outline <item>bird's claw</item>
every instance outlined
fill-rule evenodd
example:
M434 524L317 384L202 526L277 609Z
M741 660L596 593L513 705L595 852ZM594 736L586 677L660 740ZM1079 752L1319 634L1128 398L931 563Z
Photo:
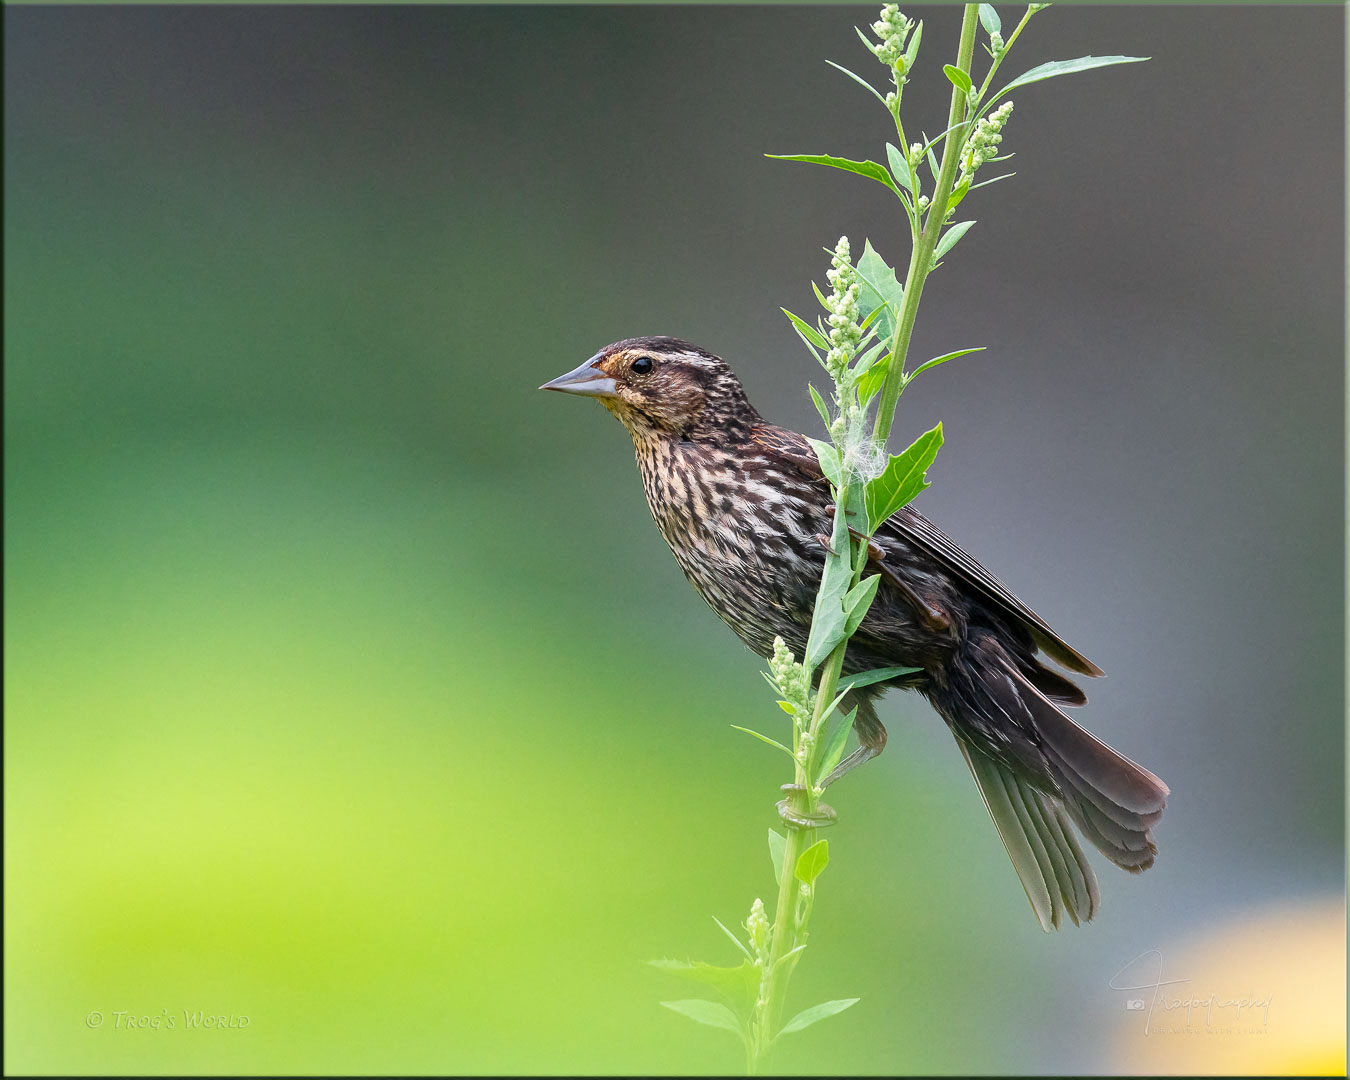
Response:
M881 563L885 558L885 550L871 538L849 525L848 530L853 540L866 545L869 561ZM829 537L822 534L817 534L816 539L832 554L836 554ZM851 516L853 511L846 511L846 516Z
M801 812L792 805L791 795L804 792L804 786L796 784L784 784L780 789L791 794L775 805L780 817L788 827L800 830L818 829L834 825L837 821L837 812L828 804L821 802L817 803L815 811L811 813Z

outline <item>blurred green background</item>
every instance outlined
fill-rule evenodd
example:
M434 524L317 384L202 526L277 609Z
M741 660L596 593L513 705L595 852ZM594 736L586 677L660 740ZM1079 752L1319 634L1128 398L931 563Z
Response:
M690 591L649 520L623 431L597 407L533 390L615 338L678 333L727 356L765 414L809 430L812 365L776 308L803 310L841 231L903 262L893 206L880 188L842 174L764 160L763 151L875 156L886 132L883 113L823 59L877 75L851 30L875 17L869 8L9 8L5 8L5 1023L8 1072L681 1072L738 1069L734 1042L657 1007L694 989L643 965L657 956L733 959L710 914L732 925L773 888L764 840L782 771L777 756L727 725L775 723L758 664ZM1091 928L1041 935L951 739L921 700L888 701L891 748L833 799L842 816L793 1003L861 995L848 1014L795 1037L779 1067L806 1072L1310 1071L1344 1068L1342 597L1343 14L1338 8L1056 8L1036 19L1007 66L1117 51L1154 60L1023 89L1005 138L1019 175L970 199L978 224L926 291L915 355L987 344L906 396L897 439L944 419L948 440L919 505L1110 673L1082 720L1173 786L1156 869L1132 879L1099 862L1105 908ZM1198 992L1274 994L1265 1028L1146 1039L1111 976L1153 948ZM959 12L926 8L925 58L905 97L912 125L940 130ZM249 1018L244 1029L184 1030L183 1010ZM118 1014L178 1017L176 1029L128 1030Z

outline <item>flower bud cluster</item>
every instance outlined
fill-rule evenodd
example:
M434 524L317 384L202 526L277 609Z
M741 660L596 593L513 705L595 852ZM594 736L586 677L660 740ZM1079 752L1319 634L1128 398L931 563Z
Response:
M825 367L836 384L846 384L849 366L862 338L858 305L859 285L856 272L851 262L849 240L844 236L839 239L832 257L832 269L826 272L826 278L833 290L827 300L830 349L826 355Z
M860 372L852 365L864 341L872 338L871 330L865 334L860 324L859 296L860 278L852 263L849 242L846 236L840 238L832 256L832 267L825 274L833 290L826 298L829 349L823 363L834 384L834 402L839 411L828 427L831 440L840 453L840 459L844 472L853 479L870 480L884 468L885 454L880 452L881 464L877 464L879 451L867 433L866 415L855 391Z
M881 40L877 43L869 43L869 48L880 62L898 70L896 74L903 75L905 62L904 53L906 39L914 24L903 15L895 4L887 4L882 7L879 20L872 24L871 30Z
M964 149L961 161L962 178L975 173L977 169L991 159L1000 155L998 148L1002 140L1002 131L1013 109L1013 102L1009 99L987 116L979 120Z
M770 674L775 686L785 701L794 706L798 716L809 716L811 712L811 684L809 674L803 665L797 662L794 655L781 637L775 637L773 655L769 661Z
M769 952L770 937L769 933L770 923L761 898L756 898L752 905L751 911L744 924L754 951L761 960L767 959Z

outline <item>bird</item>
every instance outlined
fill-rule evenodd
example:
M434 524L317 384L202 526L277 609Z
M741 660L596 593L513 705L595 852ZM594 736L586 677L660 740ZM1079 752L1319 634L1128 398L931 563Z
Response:
M1155 831L1170 791L1160 778L1096 738L1063 711L1088 700L1068 674L1097 678L1105 672L1069 645L995 577L914 509L906 505L878 528L868 545L868 572L881 575L876 599L846 648L844 675L897 665L918 670L850 692L842 707L857 710L853 726L860 746L829 780L881 753L888 739L875 702L889 688L921 693L952 732L1043 930L1092 919L1101 904L1098 882L1074 831L1124 871L1139 873L1155 864ZM596 399L628 429L650 513L684 574L716 614L759 656L770 657L780 636L799 658L804 654L834 514L834 497L810 444L802 434L766 421L751 404L738 378L719 356L675 337L653 336L619 340L540 388Z

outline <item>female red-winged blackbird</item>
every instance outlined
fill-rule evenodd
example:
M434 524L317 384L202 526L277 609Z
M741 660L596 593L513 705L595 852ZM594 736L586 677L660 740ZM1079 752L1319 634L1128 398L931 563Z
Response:
M855 692L844 708L858 707L855 727L861 747L834 775L882 751L887 734L875 712L874 699L891 686L923 693L955 735L1043 929L1092 918L1099 903L1098 885L1069 821L1114 864L1134 873L1149 868L1157 854L1151 831L1163 812L1169 788L1157 777L1096 739L1056 707L1086 704L1078 686L1038 661L1038 651L1072 672L1093 677L1104 674L919 513L907 507L883 524L869 550L870 568L883 577L875 602L846 650L845 674L886 666L919 667L919 672ZM804 436L764 421L750 404L737 378L721 359L691 344L663 336L618 341L543 388L599 398L631 434L650 511L683 571L714 611L758 654L771 656L775 636L781 636L799 657L803 654L833 515L832 493Z

